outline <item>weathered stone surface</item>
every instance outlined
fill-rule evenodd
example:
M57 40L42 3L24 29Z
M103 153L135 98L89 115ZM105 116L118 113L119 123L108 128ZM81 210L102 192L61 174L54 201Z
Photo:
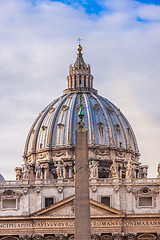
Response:
M91 239L91 231L90 216L90 212L89 191L89 174L88 153L88 140L87 133L86 129L82 126L79 126L76 132L76 144L75 151L76 155L75 168L76 172L75 177L75 240L87 240Z

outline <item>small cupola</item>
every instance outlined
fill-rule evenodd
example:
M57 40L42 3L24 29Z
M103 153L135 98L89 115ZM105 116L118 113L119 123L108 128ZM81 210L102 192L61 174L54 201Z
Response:
M81 91L79 90L87 92L90 91L96 93L97 93L97 90L93 89L93 77L91 74L91 72L90 65L85 63L84 59L83 58L82 49L83 49L80 43L79 44L77 48L78 53L77 54L77 58L74 64L69 66L69 74L67 77L68 85L68 89L65 90L64 93L68 92L79 91Z

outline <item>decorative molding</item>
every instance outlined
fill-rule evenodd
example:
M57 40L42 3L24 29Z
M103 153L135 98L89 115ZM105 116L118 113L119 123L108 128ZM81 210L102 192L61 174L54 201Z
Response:
M123 240L124 238L124 236L123 235L119 233L115 233L114 235L113 233L113 239L116 240Z
M62 151L58 151L54 152L54 155L57 157L65 156L66 155L66 151L64 150L60 150Z
M125 154L122 152L116 152L116 156L120 158L125 158Z
M135 240L136 239L136 235L133 233L129 233L124 236L129 240Z
M56 239L59 240L66 240L67 238L63 235L62 234L58 234L57 236L56 234Z
M58 187L57 190L60 195L63 191L63 187Z
M41 191L41 187L35 187L35 191L38 195Z
M95 234L93 234L92 236L91 234L91 239L95 240L99 240L100 239L99 235Z
M155 196L159 194L159 191L154 190L148 187L144 187L136 191L133 191L133 193L137 196L143 196L141 195L146 196Z
M22 237L21 235L20 240L31 240L33 238L31 236L25 235L23 236Z
M119 185L115 185L114 188L115 192L118 192L119 190Z
M43 159L47 157L47 154L46 153L42 153L37 155L37 159Z
M132 191L132 187L131 186L127 186L126 189L127 193L131 193Z
M91 190L93 193L97 192L97 186L92 186Z
M25 196L28 192L28 188L23 188L23 192Z
M96 155L105 156L110 156L110 151L106 150L96 150L95 153Z
M56 237L54 237L51 235L48 236L43 239L46 240L56 240Z
M4 192L0 193L0 197L3 198L7 199L14 198L20 198L23 194L23 192L21 191L15 191L8 189L10 190L5 190Z
M98 238L100 240L112 240L113 238L113 237L107 234L105 235L104 235Z
M32 235L33 240L43 240L45 238L43 236L39 234L34 234L36 235Z

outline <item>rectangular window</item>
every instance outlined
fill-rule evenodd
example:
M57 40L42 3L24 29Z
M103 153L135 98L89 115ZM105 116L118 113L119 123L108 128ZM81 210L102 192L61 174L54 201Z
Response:
M2 208L5 209L16 209L16 199L3 199L2 204L3 205Z
M106 204L104 205L110 206L110 197L101 197L101 203Z
M53 204L54 204L54 198L45 198L45 207L47 207Z
M139 197L139 206L142 207L151 207L152 205L152 197Z

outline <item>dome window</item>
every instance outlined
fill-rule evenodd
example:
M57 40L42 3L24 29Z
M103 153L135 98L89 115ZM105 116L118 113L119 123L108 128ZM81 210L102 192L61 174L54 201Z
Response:
M98 129L101 136L103 136L103 123L99 122L98 124L97 122Z
M120 126L121 125L117 124L115 126L117 133L121 132L120 131Z
M68 106L67 105L63 105L62 108L63 112L64 111L68 110Z
M99 110L99 108L98 104L94 104L93 109L97 111Z
M42 130L45 131L47 127L48 126L42 126Z
M55 112L53 111L56 110L52 107L51 106L49 113Z
M114 110L110 107L108 107L107 110L108 112L112 113L113 111Z
M63 128L64 126L64 124L60 123L57 125L59 129Z
M148 194L150 192L148 188L144 188L141 190L142 194Z

